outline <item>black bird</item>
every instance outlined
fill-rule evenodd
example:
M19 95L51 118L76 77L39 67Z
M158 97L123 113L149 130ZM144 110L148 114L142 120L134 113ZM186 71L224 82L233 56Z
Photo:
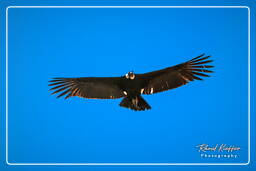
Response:
M214 67L207 64L213 61L208 59L211 56L205 56L203 54L186 62L170 67L164 69L146 73L142 74L135 74L132 72L128 72L125 76L117 77L92 77L70 78L54 78L49 82L54 82L48 85L51 86L55 86L49 90L54 90L53 94L61 92L57 97L65 96L65 100L70 97L75 96L91 99L111 99L124 98L119 105L122 107L128 108L137 111L146 110L151 108L147 102L142 98L141 94L147 95L156 93L176 88L186 84L191 81L196 80L203 80L199 77L209 77L209 75L203 73L210 73L213 71L206 69Z

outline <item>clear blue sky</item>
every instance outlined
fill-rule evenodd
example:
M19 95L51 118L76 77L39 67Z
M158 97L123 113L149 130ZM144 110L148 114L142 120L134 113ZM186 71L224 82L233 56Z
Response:
M218 163L247 162L248 126L248 53L248 12L247 8L225 9L87 9L38 9L12 8L8 10L9 18L9 156L9 163L53 163L57 162L90 163L123 162L156 163L204 163L211 162ZM57 99L49 93L48 80L57 77L121 76L132 70L136 73L142 73L178 64L197 56L203 53L213 56L214 73L203 81L196 81L177 89L166 92L144 97L151 106L152 110L141 112L136 112L119 107L120 100L94 100L77 98L63 99ZM213 145L221 143L240 146L242 148L237 159L202 159L195 146L202 143Z

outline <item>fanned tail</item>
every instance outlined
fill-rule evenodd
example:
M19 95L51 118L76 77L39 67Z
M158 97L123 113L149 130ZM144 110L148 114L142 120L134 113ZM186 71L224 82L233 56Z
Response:
M137 97L127 97L123 99L119 105L122 107L128 108L136 111L148 110L151 109L151 108L147 102L140 96L135 96Z

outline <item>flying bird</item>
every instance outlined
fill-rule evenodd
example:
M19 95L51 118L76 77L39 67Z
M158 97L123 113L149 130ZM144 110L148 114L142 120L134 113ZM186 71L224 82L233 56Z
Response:
M210 56L205 56L203 54L186 62L170 67L163 69L142 74L136 74L133 72L129 72L125 75L120 77L91 77L69 78L54 78L48 82L52 82L48 86L53 86L50 90L55 91L51 94L61 93L56 97L58 98L65 95L65 99L75 96L90 99L113 99L124 98L119 105L122 107L128 108L137 111L141 111L151 109L150 105L143 99L141 95L148 95L180 87L192 81L197 80L202 80L201 76L202 77L208 77L210 76L204 73L210 73L214 72L208 69L214 66L208 64L214 60L209 60Z

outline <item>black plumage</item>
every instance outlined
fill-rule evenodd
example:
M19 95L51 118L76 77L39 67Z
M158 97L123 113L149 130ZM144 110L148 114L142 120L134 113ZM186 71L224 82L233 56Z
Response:
M55 91L51 94L61 93L56 97L60 97L65 95L65 99L75 96L91 99L115 99L124 97L120 104L120 106L132 109L138 111L149 109L152 109L142 97L141 94L146 94L144 95L152 94L176 88L186 84L191 81L198 80L202 80L202 77L210 77L205 73L211 73L212 71L208 69L214 67L207 64L213 61L209 60L210 56L205 56L203 54L186 62L170 67L164 69L142 74L135 74L132 72L127 73L125 76L117 77L91 77L69 78L55 78L51 80L49 86L54 86L50 90Z

